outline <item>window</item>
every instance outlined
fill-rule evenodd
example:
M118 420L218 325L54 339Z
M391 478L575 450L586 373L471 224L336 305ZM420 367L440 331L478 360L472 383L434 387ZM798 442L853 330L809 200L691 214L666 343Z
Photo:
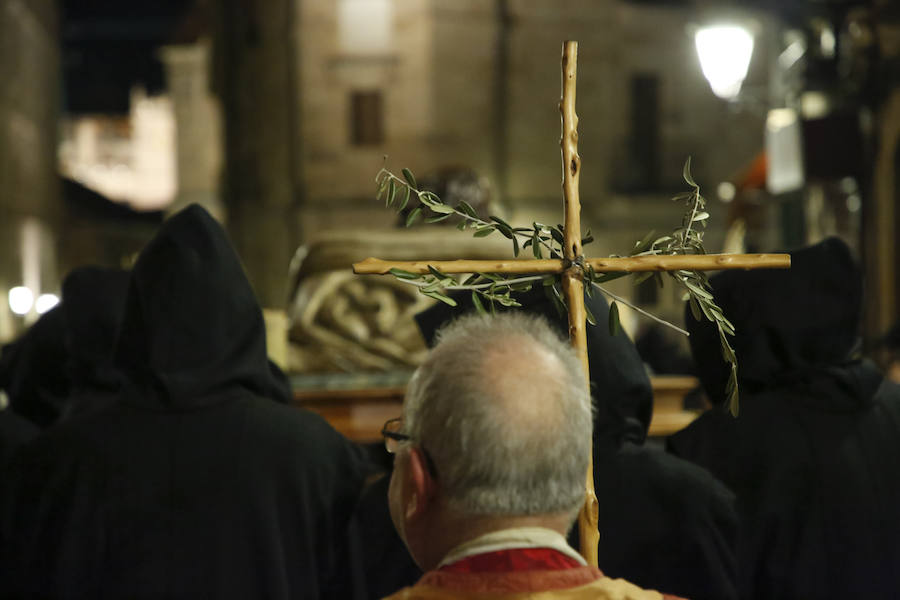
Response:
M351 121L350 125L351 143L356 146L378 145L384 143L383 108L383 99L380 91L351 92Z
M384 54L390 51L393 17L393 0L340 0L338 7L338 28L339 46L342 53L357 55L376 54Z

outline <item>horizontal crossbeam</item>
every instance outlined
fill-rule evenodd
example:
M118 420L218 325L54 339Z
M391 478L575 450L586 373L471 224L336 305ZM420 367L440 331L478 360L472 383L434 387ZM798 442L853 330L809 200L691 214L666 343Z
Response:
M708 271L742 269L787 269L791 266L790 254L710 254L706 255L661 255L617 258L588 259L584 261L599 273L692 270ZM460 260L440 261L388 261L375 258L369 258L353 264L353 272L359 274L387 274L394 268L417 274L428 274L430 266L446 274L471 273L507 273L524 275L553 274L561 273L565 267L564 260L555 259Z

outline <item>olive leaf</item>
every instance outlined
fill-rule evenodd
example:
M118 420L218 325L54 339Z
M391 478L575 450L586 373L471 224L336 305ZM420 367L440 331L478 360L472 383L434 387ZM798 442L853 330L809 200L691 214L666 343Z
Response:
M385 198L385 206L390 207L393 202L396 189L396 187L393 179L390 179L388 183L388 190L387 194Z
M617 303L614 301L609 304L608 326L610 335L614 336L618 334L621 328Z
M471 293L472 302L476 309L480 314L488 314L482 303L479 297L479 293L473 290Z
M408 216L405 223L406 227L410 227L416 220L422 211L422 207L418 206L411 211Z
M476 211L472 208L470 204L464 200L461 200L457 206L458 209L462 210L467 216L477 219L478 217Z
M411 188L418 188L416 180L411 171L407 168L403 168L402 173L404 178Z
M691 158L692 157L688 156L684 164L683 169L683 177L686 182L693 187L697 188L699 187L693 179L692 177L690 168L691 164Z
M589 324L594 326L597 324L596 319L592 312L586 303L584 307L586 315L586 319Z
M392 268L388 271L396 277L403 279L415 279L420 278L418 274L407 271L397 268Z

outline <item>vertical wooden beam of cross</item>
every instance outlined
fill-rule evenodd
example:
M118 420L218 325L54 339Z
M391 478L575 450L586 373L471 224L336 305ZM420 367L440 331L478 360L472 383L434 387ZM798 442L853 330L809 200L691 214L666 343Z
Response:
M568 309L570 339L584 366L585 384L589 384L589 374L585 326L586 316L583 293L583 269L589 266L599 273L692 270L704 271L734 269L790 268L790 256L785 254L714 255L661 255L592 259L583 257L581 246L579 184L581 161L577 151L577 118L575 110L577 42L568 41L563 44L562 69L562 98L560 102L562 121L561 148L562 152L565 217L563 259L526 259L421 261L391 261L369 258L352 265L356 274L389 274L392 268L418 274L428 274L431 266L446 274L485 273L527 275L560 275ZM585 485L585 502L579 516L579 529L582 555L590 565L597 566L599 534L597 530L598 505L595 493L591 453Z
M563 44L562 63L562 96L559 105L562 131L560 140L563 170L563 188L565 219L564 224L564 258L569 266L562 272L561 287L568 307L569 337L582 363L585 376L585 385L590 387L586 334L586 317L584 303L583 273L576 263L583 258L581 239L579 182L581 167L581 161L578 151L577 115L575 109L577 72L577 42L568 41ZM599 521L599 507L594 486L592 452L589 459L585 483L585 500L578 517L579 535L582 556L591 566L598 566Z

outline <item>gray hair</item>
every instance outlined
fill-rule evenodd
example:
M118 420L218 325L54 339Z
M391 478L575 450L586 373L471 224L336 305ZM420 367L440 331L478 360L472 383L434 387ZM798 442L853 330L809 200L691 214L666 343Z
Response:
M434 462L439 484L451 507L466 514L501 516L537 515L570 512L573 516L583 502L584 484L591 447L592 420L591 401L580 360L573 349L540 317L516 311L492 316L471 315L460 318L438 332L438 342L409 384L404 406L406 432L424 448Z

